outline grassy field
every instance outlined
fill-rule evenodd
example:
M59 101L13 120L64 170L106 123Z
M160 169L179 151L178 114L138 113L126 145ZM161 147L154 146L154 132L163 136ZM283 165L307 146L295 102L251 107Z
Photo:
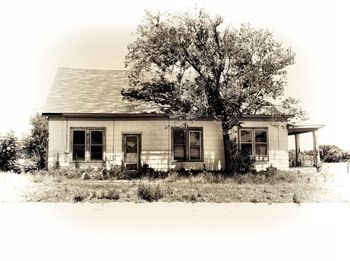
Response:
M271 176L261 175L245 175L233 178L227 178L208 173L204 173L191 177L181 177L175 173L164 179L150 180L146 178L129 180L118 180L112 179L102 180L84 179L76 177L56 176L41 173L33 174L26 174L0 173L0 202L19 202L23 201L30 202L92 202L101 203L113 201L122 202L150 202L154 201L169 202L249 202L258 203L262 202L273 203L283 203L292 202L296 203L311 202L350 202L350 175L335 173L308 173L301 170L297 172L279 172Z

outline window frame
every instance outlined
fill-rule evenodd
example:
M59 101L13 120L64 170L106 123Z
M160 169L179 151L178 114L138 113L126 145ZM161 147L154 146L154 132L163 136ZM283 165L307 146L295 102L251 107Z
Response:
M90 162L94 163L94 162L98 163L104 161L106 153L106 128L104 127L71 127L70 130L70 149L71 153L70 160L72 162ZM81 160L75 160L74 157L73 152L73 148L74 144L73 143L74 131L85 131L85 155L84 153L85 158L84 160L80 159ZM92 138L90 133L94 131L102 131L102 159L91 159L91 147L92 142L91 140ZM101 144L98 145L101 146Z
M187 157L188 157L187 150L187 139L186 130L183 128L172 128L172 159L181 162L186 161ZM182 131L184 134L184 138L183 136L184 141L183 144L176 143L174 142L175 136L175 131ZM182 146L184 150L184 156L183 158L179 158L175 159L175 146Z
M200 130L195 130L191 129L189 130L188 131L188 160L191 161L201 161L202 159L202 131ZM195 133L195 132L199 133L200 140L200 144L198 145L191 145L191 141L190 138L191 132ZM191 150L192 146L194 148L198 148L199 146L199 152L200 158L198 159L191 159Z
M104 131L99 129L91 129L89 132L90 139L89 141L90 147L89 149L90 161L103 161L104 157ZM102 159L92 159L92 148L95 146L102 146ZM92 144L92 132L102 132L102 143L98 144Z
M239 134L240 148L242 149L241 145L243 144L247 144L251 145L251 151L253 153L249 156L253 156L254 154L254 133L253 129L245 128L243 128L239 130ZM250 131L251 135L251 142L242 142L241 139L241 131Z
M82 129L78 128L80 129L76 129L72 130L71 135L72 133L71 138L72 136L71 140L72 144L71 148L72 154L72 161L80 161L82 162L86 160L86 151L87 139L87 135L86 130ZM74 159L74 146L76 145L80 146L84 145L84 158L82 159ZM74 144L74 132L76 131L83 131L84 133L84 144Z
M252 144L252 152L251 156L255 159L256 162L268 162L269 160L269 141L268 128L258 127L242 127L244 128L239 128L238 137L239 145L241 149L241 144ZM241 131L243 130L250 130L252 133L252 142L241 142ZM265 155L257 155L256 152L256 145L260 145L262 144L266 144L267 150L267 154ZM256 131L265 131L266 133L266 142L256 142Z
M173 160L177 162L203 162L204 160L204 152L203 143L204 145L203 138L203 127L172 127L171 130L171 146L172 160ZM184 159L175 159L174 156L175 151L174 149L175 145L174 140L174 134L175 130L183 130L184 132L184 137L185 155ZM190 142L190 138L189 136L191 131L200 133L200 146L199 144L200 152L200 158L198 159L191 159L190 154L190 149L191 147Z

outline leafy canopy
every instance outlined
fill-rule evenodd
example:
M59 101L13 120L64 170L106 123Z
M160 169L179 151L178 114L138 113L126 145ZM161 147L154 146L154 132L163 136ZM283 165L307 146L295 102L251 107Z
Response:
M321 161L326 162L337 162L348 161L350 158L350 152L343 151L343 150L338 147L334 145L320 145L320 155Z
M237 29L227 27L223 29L223 18L219 16L212 18L201 9L196 15L187 14L179 15L147 12L143 21L138 27L137 33L138 38L128 46L128 54L126 58L126 66L130 71L130 81L132 88L121 91L126 99L154 103L158 105L162 111L170 115L194 118L204 115L210 115L222 122L223 130L226 131L238 124L238 119L245 114L255 114L270 108L275 108L276 101L288 108L295 108L296 100L292 99L282 102L286 80L286 67L294 63L294 54L290 48L284 49L282 45L274 40L271 32L267 30L255 29L246 24Z
M38 113L31 117L30 122L32 127L31 132L28 136L24 138L24 150L29 157L33 159L36 163L39 169L43 169L47 167L48 142L48 121L46 117L42 116Z
M8 133L7 133L5 137L1 138L0 139L0 171L7 171L12 170L15 168L17 159L18 159L18 143L17 139L12 131Z

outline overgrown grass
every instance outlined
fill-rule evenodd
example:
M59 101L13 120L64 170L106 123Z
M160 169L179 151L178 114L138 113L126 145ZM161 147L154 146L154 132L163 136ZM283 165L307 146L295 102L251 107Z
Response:
M94 168L88 167L83 169L79 168L66 167L55 169L57 168L52 168L47 171L38 171L33 173L36 178L36 182L41 182L41 178L36 176L55 177L54 182L62 182L63 178L69 179L96 180L132 180L146 178L149 180L164 180L167 182L175 182L181 180L185 180L189 182L202 183L227 183L250 184L266 184L264 183L275 184L281 182L293 183L296 179L296 175L286 171L280 171L275 168L271 167L264 171L255 171L250 173L234 175L230 173L213 172L197 170L186 170L182 169L177 171L173 171L169 173L156 171L147 167L142 168L139 173L127 173L119 166L115 165L108 169L101 167Z
M149 202L156 201L157 201L163 197L163 194L160 188L160 186L159 184L155 185L140 183L138 186L137 190L137 194L139 198L145 200Z
M114 188L110 188L106 189L102 189L97 191L95 195L97 196L94 196L98 199L118 200L120 199L120 194L118 190Z
M78 190L74 192L73 197L72 199L74 203L80 202L84 201L87 197L87 195L84 191Z
M84 202L117 201L122 202L127 201L136 202L145 201L150 202L159 201L172 202L176 201L185 202L251 202L255 203L264 202L292 202L297 203L315 201L320 202L332 200L328 198L331 192L327 186L336 178L322 173L298 173L273 169L240 175L232 176L225 173L201 172L197 173L191 172L186 174L179 172L171 172L164 178L152 179L146 176L130 180L121 180L112 177L102 178L105 173L102 169L64 169L53 171L40 171L31 175L32 180L39 192L30 194L27 200L38 201L49 201L53 202L62 201ZM89 175L89 179L85 179L80 175Z
M119 191L115 188L99 188L93 189L89 191L86 189L82 188L77 190L73 192L73 196L72 198L73 202L80 202L86 200L93 200L91 199L103 200L103 199L116 201L120 199L120 195Z

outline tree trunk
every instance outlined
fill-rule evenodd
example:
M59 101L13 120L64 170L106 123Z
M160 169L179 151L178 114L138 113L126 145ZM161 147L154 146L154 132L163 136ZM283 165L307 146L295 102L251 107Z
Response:
M229 172L232 171L232 165L233 167L232 160L232 151L230 137L228 131L225 127L223 123L222 126L223 136L223 140L225 159L225 171Z

